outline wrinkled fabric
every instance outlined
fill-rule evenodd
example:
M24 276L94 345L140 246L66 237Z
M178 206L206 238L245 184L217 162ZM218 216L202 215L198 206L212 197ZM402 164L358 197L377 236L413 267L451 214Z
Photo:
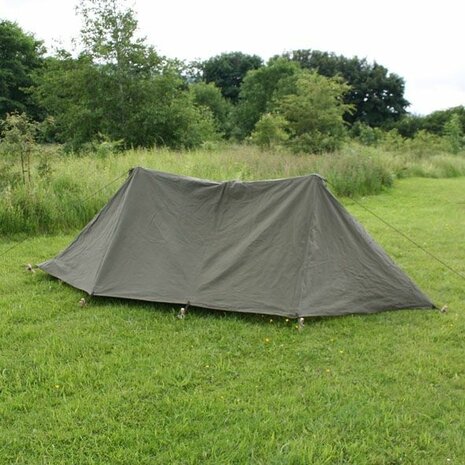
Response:
M92 295L184 304L215 309L298 317L376 312L389 309L433 307L432 303L331 194L320 176L312 175L287 179L250 182L212 182L139 168L134 168L121 188L69 246L55 258L37 265L43 270L67 283Z

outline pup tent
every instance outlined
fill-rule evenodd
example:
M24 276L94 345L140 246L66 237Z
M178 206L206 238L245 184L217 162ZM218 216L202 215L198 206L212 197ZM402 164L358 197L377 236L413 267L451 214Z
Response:
M298 317L355 313L370 313L390 309L434 307L432 303L354 219L328 190L323 179L315 174L295 178L252 182L213 182L139 168L134 168L120 189L68 247L55 258L38 265L44 271L89 294L160 302L186 304L215 309Z

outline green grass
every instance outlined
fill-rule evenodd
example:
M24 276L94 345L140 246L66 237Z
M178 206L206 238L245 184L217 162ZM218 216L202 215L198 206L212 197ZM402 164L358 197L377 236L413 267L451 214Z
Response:
M92 153L79 157L48 153L50 172L48 177L40 177L37 172L40 165L33 167L34 181L29 187L18 183L12 186L0 178L0 234L65 232L82 226L102 207L110 195L118 188L129 169L140 166L213 180L247 180L280 178L318 172L328 177L339 193L346 195L375 193L392 184L392 175L376 158L350 153L324 156L294 155L283 152L263 152L254 147L229 145L188 152L178 152L165 149L141 150L132 150L101 158ZM110 184L115 178L119 178L117 182Z
M66 232L82 227L104 205L108 198L118 187L129 169L140 166L213 180L241 180L268 179L295 176L316 172L326 177L337 194L347 196L360 196L379 193L391 187L395 178L412 176L435 177L455 177L465 175L465 156L440 154L420 156L402 152L387 152L378 148L366 147L352 143L338 153L319 156L305 154L297 155L281 151L263 152L252 146L221 145L189 152L177 152L164 149L142 150L132 150L102 158L94 154L79 156L65 156L53 147L41 147L42 155L37 157L33 169L33 183L29 186L10 182L14 169L8 164L9 175L2 175L2 166L0 162L0 235L13 235L25 232L29 234ZM48 159L48 176L43 176L43 161Z
M139 464L296 464L412 465L463 464L465 455L465 346L464 281L393 232L352 201L345 200L347 207L438 305L449 304L448 314L430 310L407 310L370 315L308 319L303 332L296 331L294 320L193 309L185 320L176 319L177 307L94 297L84 309L77 304L84 294L41 273L26 273L24 266L53 256L70 242L74 234L31 238L0 259L0 464ZM395 190L357 200L465 274L465 221L465 178L443 180L413 179L398 181ZM0 254L15 242L11 240L0 241Z

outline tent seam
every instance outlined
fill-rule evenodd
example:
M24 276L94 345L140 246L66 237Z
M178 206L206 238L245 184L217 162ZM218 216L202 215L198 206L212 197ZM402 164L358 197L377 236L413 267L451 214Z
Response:
M305 276L304 272L308 259L308 254L310 246L311 238L310 239L311 226L313 222L313 218L315 214L314 208L312 212L308 217L308 223L309 227L307 229L308 233L306 241L305 249L302 260L302 264L300 268L300 278L299 282L300 284L299 295L297 303L297 317L300 317L302 310L301 305L302 307L302 298L304 290L304 282ZM321 182L323 178L319 176L317 176L321 185L325 185Z

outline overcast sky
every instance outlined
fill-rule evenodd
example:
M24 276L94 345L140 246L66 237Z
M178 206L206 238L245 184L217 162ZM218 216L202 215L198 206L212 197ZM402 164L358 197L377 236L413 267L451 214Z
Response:
M136 11L141 32L160 53L169 57L190 60L208 58L223 52L238 51L258 55L265 59L276 54L296 49L316 49L376 61L406 80L406 97L411 103L410 112L421 114L465 104L465 55L463 49L465 42L465 2L461 0L424 1L410 0L288 0L274 1L234 0L230 1L212 0L136 0L131 3ZM0 0L0 18L15 21L25 30L33 33L50 47L56 40L69 47L70 39L78 35L80 22L74 11L77 0Z

